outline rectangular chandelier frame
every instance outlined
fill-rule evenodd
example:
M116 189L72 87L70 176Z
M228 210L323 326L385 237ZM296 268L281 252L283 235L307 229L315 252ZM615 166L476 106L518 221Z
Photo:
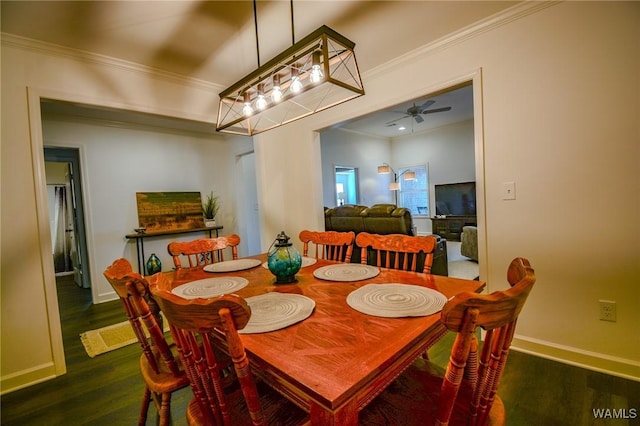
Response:
M364 95L364 89L358 69L354 51L354 43L325 25L319 28L228 88L221 92L216 131L249 136L272 129L358 97Z

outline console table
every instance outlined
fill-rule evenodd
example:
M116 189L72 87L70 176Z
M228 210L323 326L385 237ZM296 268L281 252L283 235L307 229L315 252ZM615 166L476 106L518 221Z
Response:
M222 226L216 226L212 227L207 227L177 230L160 231L156 232L128 234L124 236L128 239L135 239L136 243L136 247L138 267L138 272L142 275L147 275L144 266L146 257L144 251L144 240L148 238L160 237L170 235L182 234L198 232L207 232L210 239L212 237L212 233L215 232L216 237L218 237L218 231L224 227Z
M434 217L430 218L432 222L432 232L448 240L455 241L460 241L460 236L462 232L462 228L465 226L477 226L477 216L447 216L442 218Z

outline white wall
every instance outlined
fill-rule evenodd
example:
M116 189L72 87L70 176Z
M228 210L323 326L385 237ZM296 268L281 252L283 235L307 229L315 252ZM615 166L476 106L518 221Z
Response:
M434 185L470 181L475 180L474 130L473 121L465 121L437 128L432 131L393 139L392 148L393 161L399 168L425 164L429 164L429 182L432 190ZM433 197L430 204L433 205Z
M234 232L235 204L234 193L228 178L231 168L228 158L228 145L221 136L140 126L135 124L114 126L94 120L76 118L68 116L44 115L43 120L44 145L80 148L85 214L88 225L87 240L93 299L97 303L118 298L101 273L117 258L124 257L130 260L135 269L137 265L135 240L129 240L124 237L139 226L136 199L136 192L167 192L196 191L205 196L212 191L220 197L221 208L216 222L226 227L219 234L224 235ZM174 265L166 249L167 242L173 240L187 240L204 236L203 233L151 238L144 241L145 255L147 259L153 252L162 260L163 270L170 270Z
M635 2L567 2L554 5L527 1L502 20L489 21L477 31L468 29L363 75L366 96L254 137L263 250L282 228L291 236L304 228L321 229L323 202L320 139L315 130L413 98L415 93L430 93L481 71L481 117L475 141L482 144L483 184L479 220L486 222L486 238L480 241L486 265L481 265L481 275L491 289L505 287L505 268L514 256L529 257L539 279L520 317L516 345L526 350L626 376L639 376L640 319L639 252L640 182L637 176L639 152L640 30L640 9ZM47 223L35 212L38 199L46 210L46 190L38 185L44 172L37 158L32 162L31 144L38 146L38 128L30 129L28 95L34 93L209 122L214 116L219 88L195 81L188 85L171 77L158 77L133 66L78 59L71 55L51 55L38 48L25 48L2 35L1 270L1 388L6 391L64 373L59 366L59 327L48 321L47 311L58 308L48 271L52 262L43 257L41 247L49 239ZM618 301L618 322L599 322L597 300L602 298ZM501 183L516 181L517 200L501 201Z
M358 169L359 187L359 204L368 206L379 203L389 203L393 201L390 191L384 190L388 185L388 176L382 176L377 173L377 166L391 161L390 142L387 138L377 138L339 129L330 129L320 133L321 143L323 201L325 207L335 207L336 203L334 166L350 166Z
M435 198L434 185L448 183L475 181L476 177L475 162L474 131L473 121L470 120L436 128L431 131L408 135L393 139L391 151L394 164L399 168L428 164L430 217L435 215ZM432 233L432 225L431 220L425 217L414 217L414 223L419 234Z

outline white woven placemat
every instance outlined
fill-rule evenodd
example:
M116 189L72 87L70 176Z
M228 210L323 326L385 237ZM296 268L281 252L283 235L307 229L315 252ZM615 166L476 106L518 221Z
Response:
M244 329L238 331L242 334L263 333L281 329L301 321L309 317L312 313L315 307L315 301L303 295L273 292L247 298L246 301L250 307L252 312L251 317Z
M357 281L372 278L376 276L380 273L380 269L376 267L363 264L349 263L330 265L318 268L312 274L317 278L332 281L339 281L344 282Z
M425 316L440 312L447 301L446 296L435 290L415 285L395 283L385 284L368 284L350 293L347 297L347 304L357 311L370 315L382 317L402 317Z
M219 277L203 279L186 283L172 289L172 293L185 299L204 298L209 298L232 293L241 289L248 285L248 280L243 277Z
M261 264L261 261L259 259L247 258L238 259L220 262L207 265L202 269L207 272L231 272L243 270L252 268L257 266Z

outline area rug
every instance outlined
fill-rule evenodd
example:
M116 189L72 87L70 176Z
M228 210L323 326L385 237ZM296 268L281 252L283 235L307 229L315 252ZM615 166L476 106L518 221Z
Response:
M131 326L128 320L120 323L97 329L87 331L80 334L81 341L89 357L93 358L98 355L136 343L137 339ZM164 319L165 328L164 332L168 331L167 321Z
M476 279L479 275L479 268L478 263L462 255L460 249L461 243L456 241L447 241L448 272L448 276L452 277L468 279Z
M453 277L473 280L479 276L479 270L478 263L470 260L456 260L458 261L448 262L448 276Z

